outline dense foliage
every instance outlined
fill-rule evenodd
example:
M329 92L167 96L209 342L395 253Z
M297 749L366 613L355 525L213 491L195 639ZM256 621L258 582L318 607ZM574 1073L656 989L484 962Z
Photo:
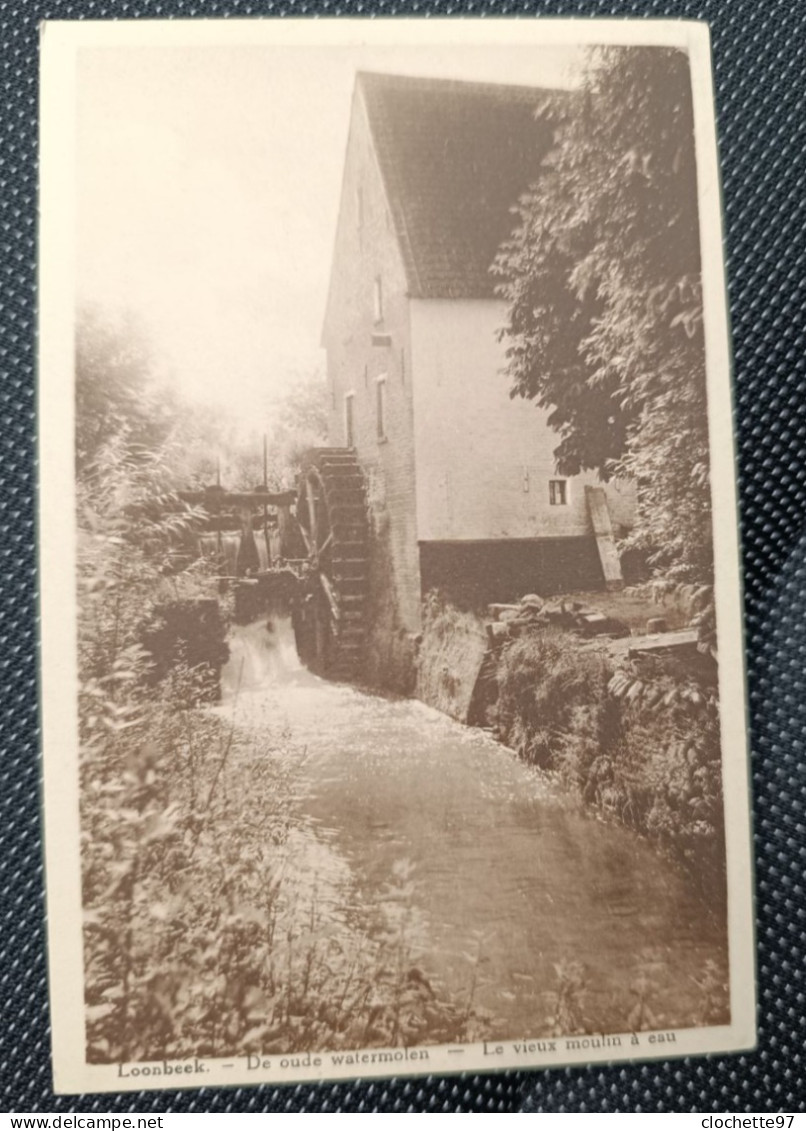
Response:
M572 475L586 469L635 481L638 489L637 521L623 548L638 550L659 578L652 596L686 601L688 618L699 630L699 649L681 660L645 658L618 665L600 655L581 654L575 641L559 632L523 636L502 650L496 723L502 737L530 760L560 774L585 802L683 854L699 877L721 891L724 853L714 608L711 588L713 563L706 386L691 80L687 56L676 49L600 48L590 54L582 89L549 102L542 110L556 123L556 144L542 175L519 205L517 228L495 263L509 311L504 334L512 395L535 400L559 436L555 456L560 473Z
M148 356L98 322L79 333L78 413L78 622L80 787L87 1057L93 1064L243 1053L463 1041L476 1035L483 1021L469 992L454 1002L421 973L409 937L413 885L406 859L395 862L375 913L333 916L327 876L304 856L317 848L298 806L298 796L306 752L282 726L251 728L238 721L237 705L227 713L209 706L227 650L209 577L192 548L203 513L180 503L175 490L210 469L196 459L206 434L193 426L207 417L182 410L169 429L162 399L151 389ZM314 385L286 409L290 432L317 429ZM360 902L349 892L341 894L349 908Z
M111 317L94 308L86 308L79 311L76 333L75 374L76 423L76 465L78 476L86 476L107 443L124 438L132 451L139 447L155 449L166 440L179 423L179 407L169 388L154 381L154 363L145 329L130 316Z
M268 405L271 423L267 440L270 457L270 478L276 490L295 484L303 454L310 448L323 446L327 443L329 398L326 381L321 373L314 371L299 377L293 386Z
M656 568L679 580L710 580L712 564L706 389L691 80L687 57L677 49L651 48L599 48L591 54L582 90L549 102L543 109L557 124L556 144L543 173L520 203L518 229L500 251L495 267L509 311L504 336L512 395L532 399L547 411L560 440L555 452L559 472L570 475L592 468L605 477L630 477L639 487L637 521L630 540Z
M165 491L170 449L132 455L121 438L102 449L94 471L81 481L79 631L82 855L88 1059L98 1063L280 1051L462 1041L483 1023L471 994L453 1002L421 974L408 936L412 885L405 859L393 866L379 910L333 919L327 874L304 861L316 845L299 810L298 795L306 753L281 726L252 728L238 722L237 704L229 715L199 706L211 696L204 634L211 635L213 653L221 643L201 617L202 638L183 630L188 610L200 596L206 613L208 588L198 565L177 570L171 547L197 517ZM348 893L341 896L350 907L360 901ZM176 644L187 636L185 655Z

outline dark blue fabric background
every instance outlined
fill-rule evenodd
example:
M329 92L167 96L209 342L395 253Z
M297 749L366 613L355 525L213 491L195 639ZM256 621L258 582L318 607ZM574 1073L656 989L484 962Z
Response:
M806 518L806 310L806 99L806 4L801 0L518 0L409 0L161 0L0 0L2 39L2 139L0 143L0 217L2 221L0 537L2 572L0 655L3 676L0 802L0 1109L7 1111L353 1110L360 1111L781 1111L806 1109L804 963L806 842L804 748L806 732ZM682 17L706 19L712 28L724 190L740 460L756 831L760 1038L758 1050L748 1055L663 1063L369 1083L54 1098L51 1090L39 809L34 517L34 336L37 185L37 23L42 19L339 14L460 14Z

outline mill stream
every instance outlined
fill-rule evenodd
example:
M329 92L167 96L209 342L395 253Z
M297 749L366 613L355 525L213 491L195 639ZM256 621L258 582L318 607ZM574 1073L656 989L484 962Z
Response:
M394 877L405 876L408 884L407 941L423 973L458 999L470 991L491 1021L491 1033L515 1037L541 1035L563 971L574 964L584 983L584 1013L607 1031L624 1031L640 997L645 999L644 1027L661 1030L701 1023L704 970L713 983L728 981L724 924L701 901L689 878L657 849L627 829L606 823L579 809L548 780L484 732L467 728L415 700L394 699L318 679L300 666L288 621L259 622L232 630L230 660L223 673L224 697L218 711L257 736L282 730L305 752L295 786L295 831L291 852L296 883L313 886L334 919L384 917L394 897Z

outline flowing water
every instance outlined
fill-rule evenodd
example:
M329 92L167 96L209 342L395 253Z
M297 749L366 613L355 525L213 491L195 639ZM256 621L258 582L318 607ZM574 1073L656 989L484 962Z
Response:
M300 666L287 621L261 622L233 631L230 662L224 672L225 700L221 710L234 713L239 725L263 733L283 727L307 751L296 791L300 832L296 852L319 877L334 915L381 913L399 875L409 879L408 933L420 967L455 999L472 992L498 1033L515 1037L535 1034L550 1011L562 969L575 962L584 970L584 1012L597 1030L623 1031L640 996L645 1002L645 1028L679 1027L701 1022L703 971L710 970L711 983L727 980L724 924L697 896L683 872L640 837L583 813L539 774L483 732L467 728L414 700L388 698L318 679ZM727 1020L723 989L718 1020Z
M199 538L199 549L202 556L214 561L218 561L220 567L227 577L238 577L238 555L241 542L241 531L223 531L220 536L215 533L204 533ZM268 551L263 531L258 529L254 533L254 543L257 553L260 570L266 570L270 566Z

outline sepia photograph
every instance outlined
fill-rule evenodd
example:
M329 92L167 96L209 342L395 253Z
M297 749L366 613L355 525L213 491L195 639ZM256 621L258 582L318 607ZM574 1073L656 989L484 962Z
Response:
M44 792L55 1089L105 1091L532 1067L749 1049L755 1041L748 782L729 356L708 37L705 26L657 21L334 21L44 24L43 43L40 414Z

